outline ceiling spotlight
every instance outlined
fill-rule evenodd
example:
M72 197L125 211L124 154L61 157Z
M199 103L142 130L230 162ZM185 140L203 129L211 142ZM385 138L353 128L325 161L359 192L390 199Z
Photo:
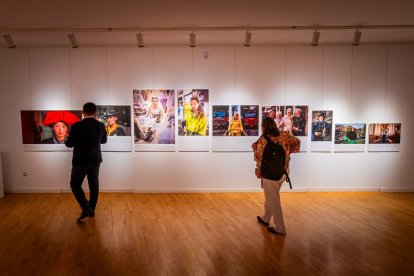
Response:
M78 48L79 46L79 45L75 36L73 32L72 34L69 34L68 37L70 41L72 48Z
M319 33L316 29L315 32L313 34L312 41L311 45L314 46L318 46L320 35L320 31Z
M9 33L5 35L3 35L3 37L4 39L9 48L15 48L16 46L16 45L13 40L10 34Z
M189 36L189 40L190 42L189 46L192 47L196 47L196 34L193 32L191 32Z
M137 39L138 46L139 48L143 48L145 46L144 41L143 35L140 31L139 34L136 35Z
M248 30L245 35L245 37L244 46L249 47L250 45L251 40L252 36L252 32L251 34Z
M352 45L357 46L360 44L360 41L362 33L358 30L356 30L354 34Z

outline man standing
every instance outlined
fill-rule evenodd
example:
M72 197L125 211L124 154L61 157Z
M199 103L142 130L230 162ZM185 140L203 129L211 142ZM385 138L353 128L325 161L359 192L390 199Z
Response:
M107 133L103 124L95 119L97 106L93 103L89 102L84 104L82 113L85 118L81 121L73 124L68 138L65 143L66 147L74 148L73 152L71 178L70 184L72 191L82 210L82 212L78 220L79 221L88 216L93 217L97 202L99 193L99 171L102 160L101 148L100 144L105 144L107 141ZM82 188L82 184L85 177L87 175L90 192L90 200L88 201Z

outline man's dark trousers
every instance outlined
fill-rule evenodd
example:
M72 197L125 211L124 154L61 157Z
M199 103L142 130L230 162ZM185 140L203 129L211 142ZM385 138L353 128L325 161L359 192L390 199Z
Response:
M102 162L101 145L107 143L107 133L103 124L95 120L93 116L85 118L81 121L73 124L69 135L65 143L66 147L74 148L73 152L71 177L70 186L75 197L83 211L95 210L99 193L99 173L100 163ZM82 188L82 183L87 175L90 191L90 200L88 203Z
M90 209L95 210L97 204L99 192L99 175L100 163L96 163L92 165L82 166L72 166L70 186L75 197L83 211L89 210ZM82 184L86 176L87 176L89 186L90 194L90 198L89 203L85 196L85 194L82 188Z

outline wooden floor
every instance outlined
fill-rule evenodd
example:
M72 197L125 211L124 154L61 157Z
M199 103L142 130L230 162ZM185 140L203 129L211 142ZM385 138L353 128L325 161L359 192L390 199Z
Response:
M208 275L414 275L414 193L282 193L282 201L287 227L287 236L280 236L269 233L266 228L256 221L256 216L261 214L264 197L262 193L234 193L230 194L100 194L96 217L86 219L84 223L75 223L80 210L71 194L10 194L0 200L0 275Z

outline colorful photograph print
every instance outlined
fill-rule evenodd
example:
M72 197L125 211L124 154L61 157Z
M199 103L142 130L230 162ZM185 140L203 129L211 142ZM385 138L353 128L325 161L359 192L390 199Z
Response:
M262 117L269 117L275 120L276 125L279 129L287 132L296 136L308 136L308 106L262 106Z
M23 144L64 144L69 134L71 127L73 124L82 120L82 115L80 110L74 111L73 110L67 111L60 111L21 111L21 120Z
M179 136L209 136L209 90L203 89L190 89L184 90L180 89L182 90L178 90L178 130Z
M135 144L175 144L175 90L133 90L134 126L134 138Z
M401 123L379 123L377 124L370 124L369 131L369 144L400 144L401 130Z
M332 141L332 137L333 115L333 111L312 111L312 126L311 141Z
M347 124L335 124L335 144L365 144L366 128L366 124L357 124L349 123Z
M219 106L212 106L213 112L213 136L258 136L258 117L259 105L221 105Z
M95 118L97 121L102 122L105 126L106 131L108 136L131 136L131 121L130 106L111 106L97 106L97 112Z

